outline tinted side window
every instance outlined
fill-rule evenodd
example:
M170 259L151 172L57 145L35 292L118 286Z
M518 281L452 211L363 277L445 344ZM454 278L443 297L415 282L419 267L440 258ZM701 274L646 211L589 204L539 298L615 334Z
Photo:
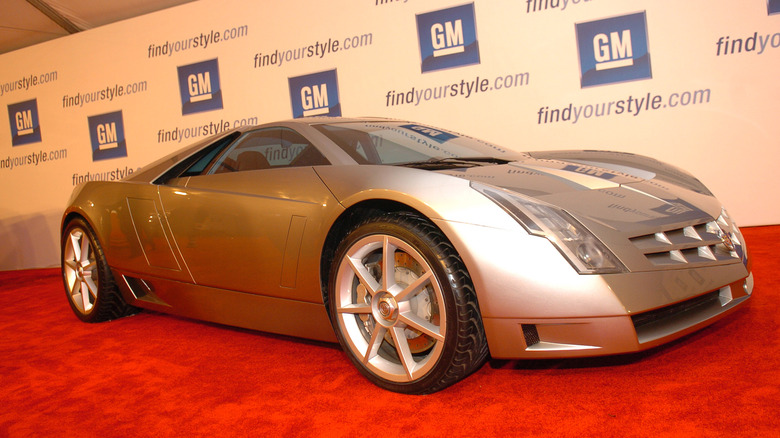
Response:
M212 161L216 155L223 151L225 147L231 143L238 136L232 136L215 143L213 147L209 147L207 152L201 157L180 176L189 176L198 175L202 173Z
M307 140L295 131L284 128L270 128L250 132L241 137L212 167L211 173L219 173L288 167L330 164L315 147Z
M174 178L198 175L204 172L210 162L239 136L240 132L235 132L225 137L221 138L181 161L156 180L154 184L165 184Z

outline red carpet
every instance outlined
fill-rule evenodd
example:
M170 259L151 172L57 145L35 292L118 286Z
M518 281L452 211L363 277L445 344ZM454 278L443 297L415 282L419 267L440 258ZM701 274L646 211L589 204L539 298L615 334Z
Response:
M666 346L639 355L583 360L526 361L492 361L461 383L432 396L403 396L377 389L357 373L337 346L230 328L148 312L109 323L81 324L68 307L58 270L0 272L0 437L55 436L321 436L399 435L404 436L780 436L780 275L776 252L780 245L780 226L744 229L756 277L754 295L748 307L704 330Z

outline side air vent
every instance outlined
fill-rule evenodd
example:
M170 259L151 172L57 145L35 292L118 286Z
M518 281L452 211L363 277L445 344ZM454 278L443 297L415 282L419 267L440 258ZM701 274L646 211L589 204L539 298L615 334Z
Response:
M154 292L153 286L148 282L142 279L125 275L122 276L122 277L133 295L138 300L167 306L169 305L159 298Z
M140 299L142 298L151 292L150 286L146 284L143 280L135 277L124 276L125 281L136 299Z

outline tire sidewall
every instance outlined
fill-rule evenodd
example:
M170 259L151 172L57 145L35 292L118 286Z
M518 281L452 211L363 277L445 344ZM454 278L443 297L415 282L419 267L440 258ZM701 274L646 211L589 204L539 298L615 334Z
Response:
M102 248L93 230L86 221L80 218L75 218L69 222L65 228L61 237L61 274L68 302L75 315L81 320L85 322L96 322L102 320L100 313L101 305L105 295L106 284L111 282L111 274L108 268ZM98 273L97 290L97 295L92 308L87 312L83 312L74 304L68 284L65 269L65 257L66 243L70 236L71 232L76 229L81 230L90 241L90 245L95 257L96 263L96 269Z
M365 221L349 232L337 249L329 275L329 292L328 309L334 330L340 344L352 362L360 372L375 384L385 389L402 393L419 394L429 392L425 389L439 382L447 371L457 346L458 322L455 299L455 291L452 284L448 281L449 276L446 270L450 268L446 261L431 249L436 243L412 230L406 228L387 217L380 216ZM441 354L431 370L424 376L410 382L397 382L385 379L373 373L351 350L339 325L335 287L337 274L345 255L353 245L363 238L372 235L386 235L401 239L421 254L433 271L441 289L444 303L440 303L446 313L445 339Z

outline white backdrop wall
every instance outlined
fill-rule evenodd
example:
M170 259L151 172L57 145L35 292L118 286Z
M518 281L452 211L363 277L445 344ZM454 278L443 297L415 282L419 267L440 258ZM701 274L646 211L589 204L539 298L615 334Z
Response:
M303 110L348 116L372 115L409 119L469 134L518 150L565 149L610 149L650 155L691 171L710 187L742 225L780 224L778 153L780 85L780 0L690 0L682 2L623 0L420 0L242 1L204 0L73 35L0 56L0 107L8 112L8 123L0 122L0 271L58 265L60 215L75 184L87 180L121 178L145 164L188 143L237 124L266 122L298 116ZM426 61L432 50L444 50Z

